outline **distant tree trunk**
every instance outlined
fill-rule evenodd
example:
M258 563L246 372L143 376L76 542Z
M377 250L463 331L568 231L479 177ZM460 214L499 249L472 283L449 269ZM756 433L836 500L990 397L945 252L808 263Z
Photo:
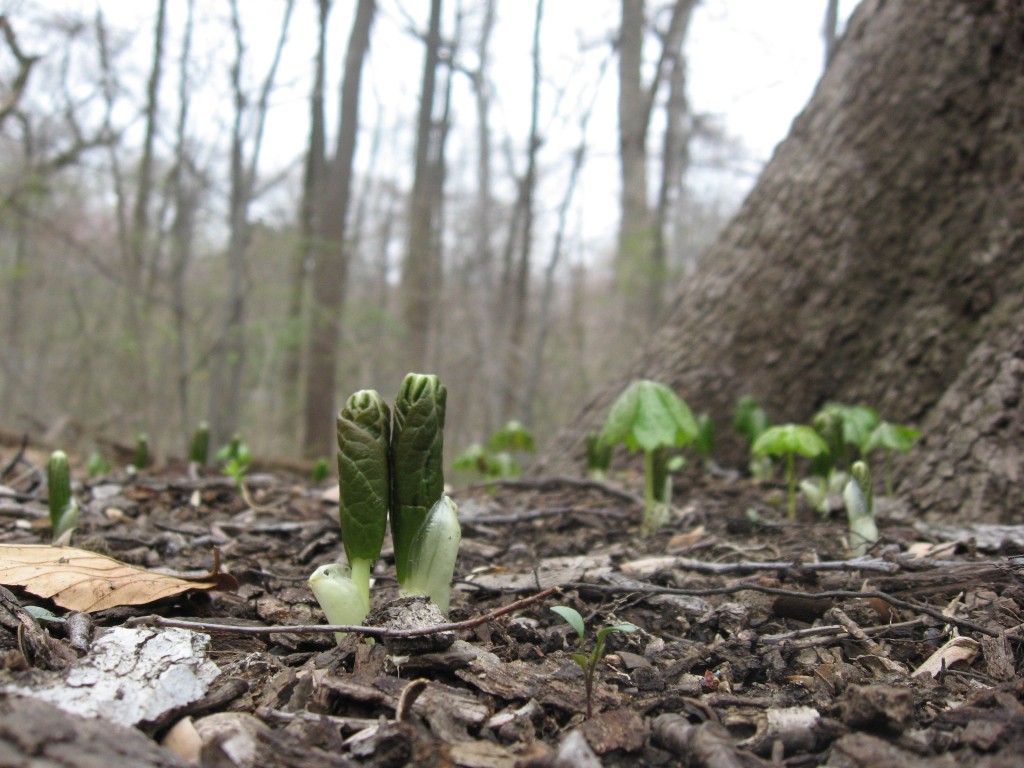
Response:
M175 144L175 164L172 172L171 185L175 213L172 228L170 272L171 311L175 337L176 391L179 413L180 445L184 450L192 430L189 390L191 369L187 340L187 289L186 276L191 255L196 212L198 205L198 192L191 187L189 180L191 161L187 145L187 132L189 105L189 66L194 17L194 0L188 0L186 21L179 64L178 114Z
M310 268L315 258L318 233L317 209L326 171L325 80L326 36L331 4L331 0L319 0L318 44L314 67L314 84L310 98L310 136L307 150L299 215L299 240L292 258L282 370L282 389L284 420L283 428L300 441L302 420L298 417L303 392L302 367L302 353L307 333L303 333Z
M617 283L626 303L627 320L646 329L650 329L661 311L660 288L664 283L664 262L657 259L665 254L656 251L655 223L648 199L648 135L655 98L668 69L681 54L681 47L695 0L675 0L669 25L664 35L658 63L650 83L645 85L642 73L644 38L646 20L644 0L622 0L622 16L618 43L620 88L618 109L621 186L620 191L620 221L616 259Z
M438 253L434 246L437 207L431 177L434 170L432 161L433 117L437 70L440 59L441 38L440 34L441 12L441 0L432 0L421 89L414 167L414 177L409 216L407 250L402 272L403 316L406 335L406 359L409 370L420 371L427 361L431 330L434 321L440 265L434 258Z
M335 439L335 415L339 406L336 400L336 374L342 315L347 277L348 261L346 237L352 184L353 162L357 143L362 68L369 48L370 34L376 8L375 0L360 0L356 9L347 49L341 96L339 129L335 154L328 165L318 219L319 232L313 269L312 313L308 352L308 371L305 394L303 451L309 457L331 455Z
M826 10L822 33L824 42L824 65L826 68L830 65L835 52L835 48L837 43L838 11L839 0L826 0Z
M727 427L737 398L748 393L758 398L775 422L806 421L826 400L870 404L889 420L916 423L926 432L923 444L903 463L900 490L918 510L960 514L966 518L1018 520L1024 497L1020 480L1024 439L1024 293L1024 110L1024 21L1019 3L1008 0L983 4L959 0L912 4L862 0L828 71L741 209L674 300L674 311L638 360L587 405L547 453L542 469L565 471L567 455L580 463L584 434L600 425L611 401L629 380L643 376L669 383L698 410L708 410L719 425L719 460L742 464L746 450Z
M232 67L233 98L235 106L230 153L229 238L227 252L228 286L222 330L213 353L208 417L211 445L218 446L227 441L238 429L242 398L242 374L245 363L245 340L246 300L249 287L247 256L250 230L249 209L254 196L255 184L269 99L287 35L294 0L288 0L283 15L281 29L271 63L263 82L253 116L255 126L248 164L245 160L245 138L243 125L249 100L243 88L242 73L245 49L237 0L231 0L231 13L236 55Z
M514 267L514 274L511 286L511 314L502 388L504 395L503 419L516 414L520 416L529 411L528 399L525 392L526 352L524 345L528 307L534 220L534 199L537 183L537 155L541 142L539 131L541 72L540 36L543 17L543 0L537 0L532 45L532 89L530 127L528 138L525 174L520 183L522 227L519 236L519 257Z

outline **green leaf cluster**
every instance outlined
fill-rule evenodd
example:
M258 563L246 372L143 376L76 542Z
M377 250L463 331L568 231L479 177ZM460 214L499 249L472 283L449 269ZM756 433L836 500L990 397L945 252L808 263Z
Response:
M513 452L534 452L535 446L532 433L517 421L511 420L493 433L484 444L472 443L453 458L453 465L455 469L475 472L486 478L509 478L518 477L521 473L521 467Z

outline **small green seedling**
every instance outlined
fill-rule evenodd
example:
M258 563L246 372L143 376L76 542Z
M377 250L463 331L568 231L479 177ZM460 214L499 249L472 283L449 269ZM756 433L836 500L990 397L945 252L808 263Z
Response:
M311 472L313 484L319 484L325 481L330 476L330 468L329 461L325 458L320 458L314 463Z
M237 486L241 488L252 461L252 455L248 446L241 439L236 433L228 444L219 449L215 455L216 460L224 463L221 471L226 476L233 478Z
M912 448L915 441L921 437L921 432L910 427L882 421L878 423L866 439L861 445L861 452L863 456L867 456L877 450L882 449L885 453L885 487L886 495L891 497L893 493L893 476L892 457L893 451L906 452Z
M846 486L843 495L848 517L850 552L855 557L863 556L880 539L874 515L871 472L866 462L858 461L851 467L851 477Z
M58 450L52 453L49 459L47 467L48 489L48 505L53 539L58 539L68 531L74 528L77 522L79 507L72 494L69 463L67 456L63 451Z
M697 420L698 433L694 443L693 449L697 455L703 458L706 463L710 461L715 449L716 432L714 422L709 413L703 413Z
M645 455L645 510L641 532L651 534L668 521L669 507L658 499L664 496L664 488L658 488L658 451L687 445L697 437L699 428L688 405L674 392L663 384L647 380L639 380L628 386L612 405L601 433L601 441L611 447L622 443L631 451L642 450Z
M591 433L586 436L586 460L588 477L593 480L603 482L607 480L609 470L613 453L613 447L602 442L598 433Z
M812 458L828 450L828 446L812 428L802 425L786 424L768 428L757 439L751 449L754 456L776 456L785 458L788 493L788 515L791 519L796 517L796 494L795 455Z
M208 460L210 437L209 424L205 421L201 421L192 437L189 452L189 461L200 466L205 466Z
M94 451L89 454L87 461L87 471L90 477L108 474L113 471L113 465L97 451Z
M748 446L752 448L757 439L771 424L765 411L751 395L744 395L739 399L734 413L733 428L746 438ZM769 480L773 473L774 466L771 458L767 456L761 457L752 457L748 467L752 477L759 480Z
M473 443L460 453L453 460L453 467L458 470L468 470L477 472L485 478L514 478L521 474L521 467L515 456L516 452L535 452L533 434L521 424L514 420L508 422L492 434L485 444Z
M828 446L828 452L819 454L812 464L812 471L816 474L827 477L834 468L848 469L850 461L848 447L853 446L863 455L862 446L880 419L874 409L863 405L851 406L839 403L827 403L812 419L812 425Z
M587 653L586 648L586 630L584 621L579 611L567 606L555 606L550 609L557 614L569 624L577 633L580 651L571 654L571 658L583 670L586 699L586 716L589 720L592 716L593 685L597 667L604 655L605 642L608 635L613 632L631 633L636 631L637 627L630 623L624 623L602 627L597 633L594 647Z
M146 468L149 464L150 459L149 454L148 434L144 433L138 433L134 457L132 464L135 470L140 470Z

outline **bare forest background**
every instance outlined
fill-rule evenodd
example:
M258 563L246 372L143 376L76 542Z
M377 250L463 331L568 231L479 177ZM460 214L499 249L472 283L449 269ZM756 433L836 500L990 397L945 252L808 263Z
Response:
M239 431L259 455L317 457L331 454L334 413L349 392L370 387L392 396L408 370L436 372L449 389L448 445L454 450L481 439L510 418L525 422L543 445L608 378L623 371L766 161L725 130L722 118L691 105L692 70L689 34L702 0L591 2L580 0L259 0L146 0L141 25L118 12L123 3L0 2L0 428L58 439L85 451L105 439L131 443L138 431L164 456L181 456L198 422L209 421L215 446ZM826 0L792 4L812 16L827 59L849 8ZM492 48L519 48L516 89L498 90ZM383 92L375 72L415 69L416 90ZM614 104L614 126L602 110L602 98ZM567 6L586 19L567 27ZM563 52L550 54L551 40L561 38Z

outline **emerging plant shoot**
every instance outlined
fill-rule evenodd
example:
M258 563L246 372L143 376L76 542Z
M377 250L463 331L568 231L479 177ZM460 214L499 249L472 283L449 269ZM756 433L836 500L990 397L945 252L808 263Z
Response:
M69 530L76 526L79 506L72 495L69 464L67 456L63 451L59 450L52 453L48 462L47 470L48 486L48 505L53 539L58 539Z
M862 455L867 456L875 451L880 449L884 450L885 462L885 487L886 495L891 497L893 493L893 476L892 457L893 451L906 452L912 448L915 441L921 437L921 432L910 427L881 421L873 430L861 446Z
M409 373L405 378L395 402L392 447L393 495L391 505L391 526L398 582L404 586L408 577L411 546L430 510L442 497L444 488L443 461L443 435L447 392L435 375Z
M408 570L403 592L410 595L419 594L428 596L444 613L448 613L453 576L461 539L461 529L457 516L457 507L448 496L443 496L431 509L410 545Z
M658 488L659 466L659 450L686 446L698 436L699 428L688 405L674 392L663 384L647 380L640 380L631 384L612 405L601 434L601 441L607 445L624 444L630 451L643 450L645 457L645 512L642 527L643 534L651 534L667 521L669 511L667 503L658 500L665 498L665 487Z
M391 410L376 391L362 390L352 395L339 413L336 421L338 446L339 494L339 514L343 544L351 570L351 578L359 589L364 608L363 618L369 610L369 581L373 563L379 558L384 539L391 496L390 446Z
M751 449L754 456L781 456L785 458L788 493L788 515L791 519L796 517L796 490L795 457L798 454L805 457L812 458L828 450L828 446L812 428L802 425L786 424L768 428L757 438Z
M190 445L189 456L189 461L204 467L208 460L210 437L209 426L206 421L201 421L194 434Z
M849 539L851 554L855 557L863 556L878 541L879 535L873 509L873 498L871 474L868 466L865 462L859 461L854 463L851 469L851 477L844 490L843 496L847 512L849 525Z

